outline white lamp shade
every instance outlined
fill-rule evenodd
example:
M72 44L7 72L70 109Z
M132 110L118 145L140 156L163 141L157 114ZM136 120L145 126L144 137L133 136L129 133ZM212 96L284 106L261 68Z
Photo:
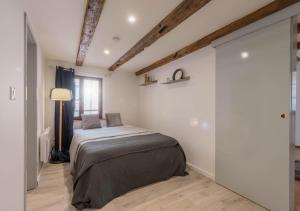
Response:
M50 98L51 100L60 101L60 100L63 101L68 101L72 100L72 91L68 89L60 88L53 88L52 90L51 88Z

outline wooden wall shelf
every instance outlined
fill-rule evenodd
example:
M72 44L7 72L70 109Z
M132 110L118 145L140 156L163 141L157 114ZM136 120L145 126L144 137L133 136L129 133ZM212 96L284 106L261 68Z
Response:
M161 83L164 84L171 84L185 81L190 80L190 76L187 76L183 78L178 80L172 80L165 82Z
M156 80L148 82L138 85L141 86L146 86L151 85L158 82L159 81Z

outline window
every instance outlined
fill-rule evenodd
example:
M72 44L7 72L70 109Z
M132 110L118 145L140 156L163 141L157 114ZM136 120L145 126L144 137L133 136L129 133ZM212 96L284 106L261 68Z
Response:
M292 111L296 111L296 96L297 88L296 90L297 86L297 72L295 71L293 72L292 73Z
M74 118L77 119L81 119L81 114L99 114L99 118L102 118L102 79L100 78L86 77L80 76L76 76L75 79L75 105Z

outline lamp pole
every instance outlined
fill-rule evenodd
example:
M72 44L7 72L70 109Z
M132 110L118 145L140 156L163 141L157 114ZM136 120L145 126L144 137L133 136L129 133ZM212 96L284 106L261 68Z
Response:
M59 101L60 108L59 115L60 115L59 120L59 151L62 151L62 100Z

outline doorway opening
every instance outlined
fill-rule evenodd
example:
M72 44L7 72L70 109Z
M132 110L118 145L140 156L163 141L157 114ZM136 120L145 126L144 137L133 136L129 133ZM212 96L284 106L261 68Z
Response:
M37 187L38 170L39 166L38 157L38 148L37 125L37 45L30 28L25 14L25 78L25 90L25 139L25 145L26 149L25 153L26 159L26 173L25 171L26 179L26 191L31 190Z

